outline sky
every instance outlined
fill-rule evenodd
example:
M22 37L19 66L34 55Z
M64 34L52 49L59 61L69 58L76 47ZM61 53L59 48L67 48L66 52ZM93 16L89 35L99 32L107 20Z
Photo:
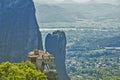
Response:
M81 3L85 3L89 1L91 1L94 2L92 1L100 3L105 3L116 4L120 3L120 0L34 0L35 2L42 3L55 3L68 2L74 2Z

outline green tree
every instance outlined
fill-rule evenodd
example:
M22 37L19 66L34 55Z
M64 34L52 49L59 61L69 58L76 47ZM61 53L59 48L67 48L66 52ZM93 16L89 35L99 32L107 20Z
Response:
M0 64L0 80L47 80L47 78L44 73L41 72L36 70L36 69L35 65L30 62L26 61L26 62L14 64L12 64L8 62L3 62L5 63Z

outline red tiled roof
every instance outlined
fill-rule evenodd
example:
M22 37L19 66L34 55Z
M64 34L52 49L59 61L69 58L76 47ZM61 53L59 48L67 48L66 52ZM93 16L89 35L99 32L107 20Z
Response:
M36 57L38 59L54 59L54 56L51 54L45 51L39 50L38 51L36 50L31 52L27 55L30 57ZM35 51L38 52L36 55Z

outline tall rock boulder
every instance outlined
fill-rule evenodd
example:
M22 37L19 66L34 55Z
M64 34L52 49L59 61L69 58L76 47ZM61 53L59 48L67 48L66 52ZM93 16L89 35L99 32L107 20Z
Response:
M37 48L41 50L43 49L42 42L41 33L39 32L39 28L36 20L35 13L35 9L34 4L32 0L0 0L0 62L6 61L15 62L23 61L27 59L27 54L28 52L33 50Z
M69 78L66 72L65 62L66 48L66 37L64 32L62 31L56 31L51 34L48 34L45 41L45 45L46 51L47 51L55 56L55 60L56 68L58 75L60 79L61 80L69 80Z

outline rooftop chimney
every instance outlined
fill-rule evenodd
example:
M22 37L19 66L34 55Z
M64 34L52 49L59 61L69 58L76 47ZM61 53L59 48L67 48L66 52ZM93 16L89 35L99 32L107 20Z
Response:
M35 49L34 52L35 55L39 55L39 50L37 49Z

